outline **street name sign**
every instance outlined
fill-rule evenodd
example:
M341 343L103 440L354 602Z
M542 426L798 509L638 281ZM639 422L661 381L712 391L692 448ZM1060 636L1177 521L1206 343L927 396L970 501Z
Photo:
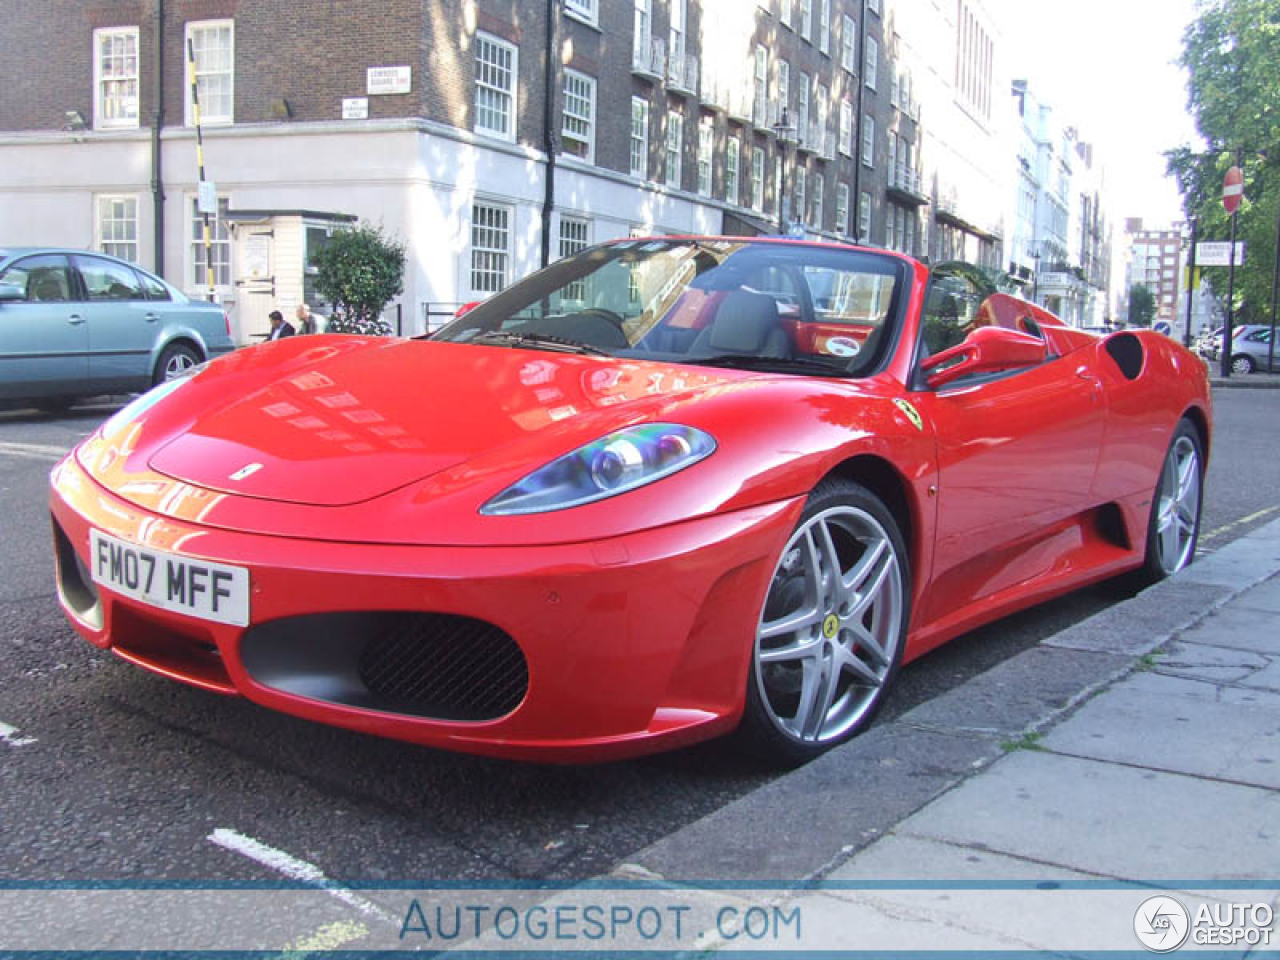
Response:
M1230 251L1231 244L1227 242L1200 242L1196 244L1195 259L1195 265L1199 267L1212 266L1231 266L1231 257ZM1245 242L1236 242L1234 261L1237 267L1245 262Z

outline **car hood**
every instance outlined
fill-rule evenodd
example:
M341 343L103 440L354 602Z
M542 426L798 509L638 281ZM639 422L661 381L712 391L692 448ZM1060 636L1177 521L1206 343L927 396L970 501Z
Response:
M526 470L622 426L649 418L672 403L751 376L745 373L499 347L419 341L332 337L293 338L244 351L214 366L155 409L135 448L152 471L206 489L247 497L319 506L342 506L366 501L470 461L483 460L486 472L506 466Z

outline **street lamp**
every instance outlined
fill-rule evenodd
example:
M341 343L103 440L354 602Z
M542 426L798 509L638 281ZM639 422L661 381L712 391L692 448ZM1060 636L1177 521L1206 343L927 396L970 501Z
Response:
M1038 303L1038 288L1039 264L1041 257L1041 252L1037 250L1030 255L1035 262L1033 277L1033 284L1032 303Z
M783 167L782 171L783 193L789 202L791 193L787 174L787 156L790 147L785 146L786 142L795 131L795 127L791 124L787 107L784 103L778 121L772 125L772 129L779 143L782 154ZM779 196L778 201L778 225L779 233L785 233L788 228L784 224L785 215L784 206L784 196Z

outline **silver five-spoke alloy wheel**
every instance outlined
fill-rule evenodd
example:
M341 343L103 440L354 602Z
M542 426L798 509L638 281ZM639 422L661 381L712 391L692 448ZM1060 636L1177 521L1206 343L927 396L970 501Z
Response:
M1198 447L1189 435L1182 433L1176 437L1168 452L1161 475L1156 516L1156 538L1160 566L1165 574L1171 574L1181 569L1191 562L1196 543L1200 513L1201 483L1201 467Z
M898 660L905 610L905 580L896 540L870 512L853 505L835 505L815 514L800 525L785 547L775 571L755 639L754 678L760 703L775 726L789 739L817 747L837 741L854 729L876 706Z

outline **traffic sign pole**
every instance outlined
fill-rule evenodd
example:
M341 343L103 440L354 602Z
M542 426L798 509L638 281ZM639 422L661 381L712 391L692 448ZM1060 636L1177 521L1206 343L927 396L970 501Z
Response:
M1237 149L1237 162L1227 172L1224 178L1223 197L1224 208L1231 216L1229 271L1226 320L1223 330L1220 363L1220 373L1223 378L1229 378L1231 374L1231 358L1233 346L1235 248L1238 222L1238 211L1243 195L1243 176L1239 165L1241 152Z
M1192 307L1194 295L1194 276L1196 268L1196 248L1198 236L1198 225L1196 216L1192 216L1190 220L1191 228L1190 249L1191 253L1188 259L1186 292L1187 296L1186 315L1186 320L1183 340L1184 346L1190 348L1192 343Z

